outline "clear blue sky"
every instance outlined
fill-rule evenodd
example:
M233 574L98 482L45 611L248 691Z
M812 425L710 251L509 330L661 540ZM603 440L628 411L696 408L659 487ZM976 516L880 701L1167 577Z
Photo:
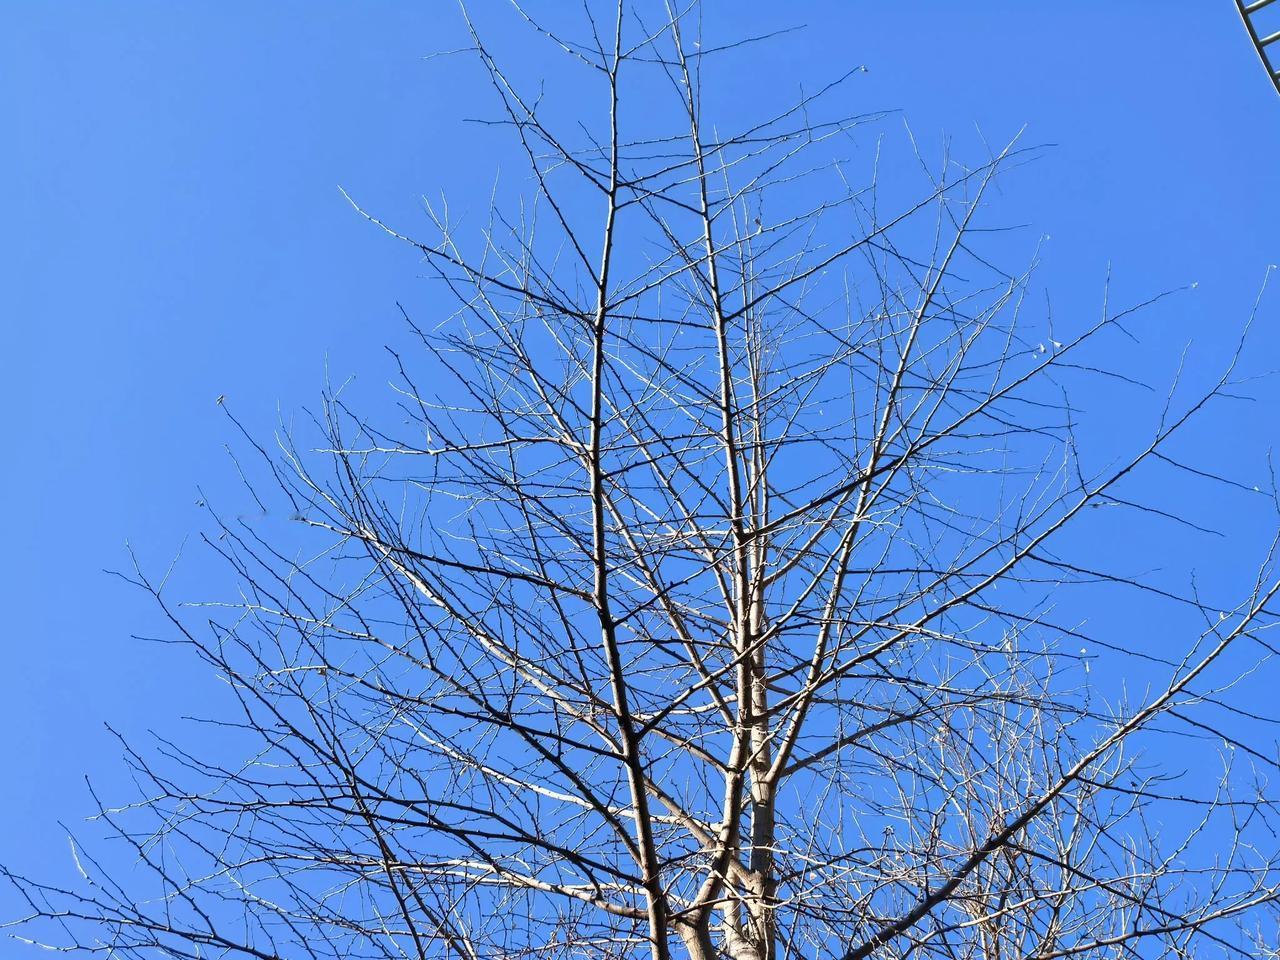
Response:
M0 673L0 861L65 878L65 833L56 825L87 813L86 773L110 796L123 778L106 722L127 734L177 730L177 717L215 695L216 685L183 652L128 639L157 629L152 609L102 569L127 566L126 538L150 568L164 567L201 522L200 493L232 506L245 501L222 446L235 438L214 402L220 394L256 432L313 402L325 381L359 373L358 392L375 407L386 402L387 361L381 345L401 337L396 301L432 308L414 256L360 220L338 193L339 184L382 218L411 229L422 222L420 196L448 192L456 210L483 208L498 163L516 164L493 135L460 120L494 113L482 76L462 58L423 59L464 44L456 9L450 2L88 3L14 1L0 10L0 185L0 317L6 370L0 386L6 429L0 499L5 504ZM1280 102L1248 44L1230 0L1086 0L1069 4L879 0L780 3L710 1L727 33L808 24L756 57L723 118L728 127L750 117L757 99L811 87L857 63L870 68L850 89L853 110L899 109L927 144L952 131L963 149L976 147L975 125L999 142L1027 123L1029 142L1057 144L1031 169L1014 174L1006 189L1009 217L1051 235L1043 277L1054 292L1054 313L1098 312L1105 268L1112 263L1119 302L1197 281L1197 291L1162 312L1130 362L1157 380L1188 339L1209 359L1243 322L1268 263L1280 261ZM1275 386L1262 384L1258 402L1212 424L1215 464L1240 479L1256 477L1280 430ZM495 0L475 4L497 47L519 63L532 39ZM174 583L188 597L215 595L227 581L200 550L188 548ZM1253 343L1256 369L1280 368L1280 289L1275 290ZM1230 571L1234 550L1214 541L1174 557ZM11 914L8 890L0 892L0 916ZM1230 533L1232 507L1215 508Z

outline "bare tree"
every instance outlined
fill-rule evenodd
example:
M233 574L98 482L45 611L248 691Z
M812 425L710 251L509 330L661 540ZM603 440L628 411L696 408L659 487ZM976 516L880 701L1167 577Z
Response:
M327 395L318 452L283 434L278 455L254 444L311 540L302 560L243 524L221 521L208 542L236 571L244 593L236 604L184 611L153 578L137 573L182 636L227 680L244 713L215 719L257 743L239 767L206 761L169 742L126 754L145 790L142 802L100 812L153 878L125 884L78 852L84 883L67 890L9 874L32 906L17 935L108 957L673 957L985 958L1274 956L1280 871L1270 748L1236 738L1234 682L1265 662L1277 588L1272 552L1229 606L1109 570L1105 548L1089 558L1067 534L1099 504L1136 510L1162 470L1185 470L1170 441L1235 386L1234 360L1207 392L1170 402L1146 443L1101 471L1081 457L1068 386L1111 376L1098 365L1132 309L1059 330L1029 296L1032 272L1005 273L989 257L988 187L1029 152L1015 142L973 165L920 163L920 196L890 211L876 171L859 180L836 150L872 118L838 113L844 78L743 130L721 134L702 113L703 72L756 40L712 43L695 8L618 7L604 23L585 13L578 38L515 10L580 70L586 106L572 132L557 131L473 32L474 48L532 173L526 202L466 237L436 208L433 238L408 242L457 301L452 316L409 321L422 350L397 359L403 420L378 426ZM1200 625L1151 649L1087 629L1060 610L1101 583L1174 607ZM1143 753L1147 740L1213 732L1221 775L1180 779ZM1149 691L1118 703L1090 684L1082 644L1142 667ZM670 109L628 110L636 85Z

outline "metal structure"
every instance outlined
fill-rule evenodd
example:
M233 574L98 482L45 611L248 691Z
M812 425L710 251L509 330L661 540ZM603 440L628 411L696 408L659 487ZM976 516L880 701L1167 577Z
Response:
M1280 29L1265 36L1260 35L1255 16L1263 9L1272 4L1275 0L1256 0L1249 2L1242 0L1235 0L1238 10L1257 53L1278 93L1280 93L1280 68L1269 54L1268 47L1273 51L1280 51Z

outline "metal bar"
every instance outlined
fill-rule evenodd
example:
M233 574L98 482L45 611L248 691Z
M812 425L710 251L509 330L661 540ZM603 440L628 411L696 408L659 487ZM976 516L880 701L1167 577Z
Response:
M1247 4L1243 8L1243 12L1249 16L1271 4L1275 0L1255 0L1255 2Z
M1267 3L1273 2L1273 0L1257 0L1250 4L1246 4L1245 0L1235 0L1238 12L1252 44L1259 58L1266 69L1269 79L1276 91L1280 94L1280 70L1276 70L1270 62L1264 48L1265 44L1259 38L1256 30L1249 16L1249 12L1258 10ZM1280 33L1268 38L1266 42L1269 43L1280 37Z
M1261 48L1265 47L1279 40L1280 40L1280 31L1278 31L1265 38L1260 39L1257 44Z

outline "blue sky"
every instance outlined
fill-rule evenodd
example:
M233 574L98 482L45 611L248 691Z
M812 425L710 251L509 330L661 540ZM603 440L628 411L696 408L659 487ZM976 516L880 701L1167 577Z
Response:
M483 209L496 169L514 158L493 133L461 121L494 113L482 75L462 57L425 58L465 42L453 3L8 3L0 16L0 181L6 188L0 231L0 317L7 368L0 389L7 430L0 494L6 506L0 714L0 860L31 870L65 858L64 822L87 814L86 773L107 795L124 781L107 724L128 735L178 728L177 718L217 695L216 682L179 650L129 639L158 629L146 601L102 571L127 566L126 539L150 569L163 569L202 522L198 499L235 505L245 500L223 445L237 440L214 400L219 396L259 435L314 401L325 383L357 374L357 394L383 404L390 370L382 345L401 337L397 300L430 310L434 297L413 254L362 222L338 192L341 185L379 217L410 229L422 223L421 196L448 193L456 210ZM1280 261L1280 104L1228 2L1095 0L1067 5L929 0L768 3L711 1L713 18L727 34L809 25L755 55L749 68L722 78L725 125L751 118L760 103L789 97L859 63L870 68L849 90L853 110L899 110L883 123L896 137L905 118L927 148L950 132L963 152L1028 127L1027 142L1056 145L1002 188L1010 219L1050 235L1043 274L1057 312L1098 311L1108 263L1119 303L1196 282L1196 291L1165 309L1129 361L1137 374L1160 380L1188 340L1205 363L1219 357L1248 312L1268 264ZM1199 436L1223 473L1256 478L1280 432L1275 386L1263 381L1256 402L1212 423ZM498 52L531 74L557 68L501 3L480 2L476 10ZM174 574L175 588L204 597L227 586L224 575L191 543ZM1256 371L1280 367L1280 289L1264 304L1250 354ZM1239 538L1173 556L1230 572ZM1198 504L1232 530L1235 513L1227 502ZM1174 551L1152 531L1147 549Z

